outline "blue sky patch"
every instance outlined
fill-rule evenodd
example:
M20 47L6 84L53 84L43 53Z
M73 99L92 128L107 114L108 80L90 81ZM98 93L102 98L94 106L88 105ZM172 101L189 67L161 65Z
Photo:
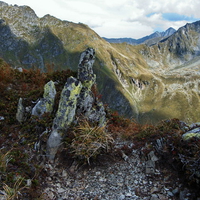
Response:
M153 15L157 13L155 12L151 12L153 13L150 13L145 16L150 17Z
M176 13L163 13L162 15L163 19L170 21L184 21L182 20L187 21L192 21L190 22L194 21L196 21L199 19L197 19L192 16L181 15Z

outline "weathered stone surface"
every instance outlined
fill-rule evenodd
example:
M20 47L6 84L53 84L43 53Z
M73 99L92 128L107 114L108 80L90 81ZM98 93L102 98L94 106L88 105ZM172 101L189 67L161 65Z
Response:
M59 104L58 110L56 114L56 116L54 120L53 127L55 129L67 129L68 127L74 119L76 111L77 105L77 100L80 94L81 88L82 90L82 85L80 81L73 77L69 77L62 91Z
M96 80L96 76L93 71L92 67L93 67L95 57L95 53L94 49L90 48L87 49L87 50L82 53L80 59L78 69L78 78L82 83L83 87L81 91L80 96L78 103L78 109L76 113L81 114L91 121L94 122L98 122L99 126L104 126L106 121L104 107L102 103L95 97L91 90L93 86L95 87Z
M60 130L54 129L53 130L51 133L49 139L48 137L47 146L47 155L50 160L53 160L54 159L58 149L61 143L62 138L61 134L62 135L59 131Z
M24 121L25 117L25 109L23 105L23 100L21 97L18 102L18 104L16 116L17 121L21 123Z
M95 84L96 79L96 75L93 72L92 65L93 67L94 61L95 56L94 58L95 53L93 49L92 48L88 48L87 50L82 53L80 59L78 69L78 77L77 75L78 80L80 80L83 86L82 90L81 91L80 98L78 102L78 108L79 106L78 113L85 113L91 110L94 102L95 100L93 96L91 91L91 87Z
M66 83L62 91L59 104L58 110L56 114L56 116L53 123L53 130L47 142L47 155L49 159L53 160L59 147L61 143L63 131L66 131L67 129L74 119L76 111L77 104L77 100L79 96L82 86L81 82L76 79L77 78L71 77L69 78L68 78Z
M92 68L94 63L95 56L95 52L93 48L88 48L87 50L82 53L80 59L78 69L78 78L82 83L84 87L91 88L94 83L96 80L96 75L94 73Z
M35 106L33 107L32 111L32 115L40 117L45 113L51 113L53 111L54 101L56 95L56 91L55 86L53 81L49 81L44 87L44 91L43 98L39 100Z
M91 89L94 85L96 81L96 76L93 72L92 67L94 63L95 53L94 49L89 48L82 53L79 63L78 70L78 78L70 77L67 81L62 91L57 112L53 122L53 127L52 125L53 130L48 140L47 145L47 150L49 158L53 159L61 142L63 132L66 132L69 126L74 120L76 115L78 116L82 116L89 120L89 121L97 123L100 126L104 126L106 122L106 115L103 104L99 100L93 93Z
M146 162L146 173L149 174L154 174L155 172L155 162L158 161L157 155L156 157L154 151L151 151L148 155L148 160Z
M182 135L183 140L188 140L195 137L200 138L200 127L193 129L189 131Z

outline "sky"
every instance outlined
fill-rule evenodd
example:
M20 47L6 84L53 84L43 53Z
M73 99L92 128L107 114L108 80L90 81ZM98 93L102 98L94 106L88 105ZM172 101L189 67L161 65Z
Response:
M125 37L137 39L151 34L156 31L164 31L171 27L177 30L179 28L187 23L191 23L200 20L200 0L0 0L12 5L26 5L30 7L34 10L38 17L42 17L47 14L49 14L59 19L70 21L76 23L80 22L86 24L102 37L113 38L125 38Z

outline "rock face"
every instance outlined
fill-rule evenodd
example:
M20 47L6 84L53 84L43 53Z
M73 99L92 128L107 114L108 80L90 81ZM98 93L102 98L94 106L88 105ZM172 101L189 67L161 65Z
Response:
M80 91L82 87L82 83L73 77L69 77L62 91L59 103L59 106L57 111L56 116L54 119L52 127L52 131L49 138L47 142L47 155L49 159L53 160L61 143L63 134L68 128L74 119L77 106L77 100L80 94Z
M59 103L58 112L57 110L56 116L53 123L53 128L62 130L63 129L67 129L74 119L76 111L77 105L77 100L79 97L82 86L81 82L76 79L77 78L71 77L69 77L62 91Z
M32 115L34 115L40 117L45 113L51 113L53 111L54 101L56 95L56 91L55 86L53 81L49 81L44 87L44 91L43 98L39 100L35 106L33 107L32 111Z
M96 76L93 72L92 66L93 66L95 56L95 52L94 49L89 48L84 52L82 53L79 64L78 69L78 78L82 83L83 87L81 91L80 96L78 103L78 108L77 112L78 114L82 114L91 121L94 122L98 122L101 127L105 124L105 113L103 104L99 101L98 97L95 97L91 90L92 87L97 87L95 86L96 80Z
M50 159L54 159L56 153L61 143L62 137L69 127L74 120L76 116L83 117L92 122L94 122L100 126L105 125L106 120L104 108L103 104L96 98L94 98L94 94L92 93L91 89L94 85L96 81L96 76L93 72L92 67L94 63L95 53L94 49L89 48L81 54L81 56L78 68L78 78L70 77L67 81L62 91L57 112L53 124L52 129L53 129L47 143L47 154Z
M22 102L24 101L22 100L24 99L20 98L18 104L18 106L16 116L17 121L21 123L25 120L25 109Z

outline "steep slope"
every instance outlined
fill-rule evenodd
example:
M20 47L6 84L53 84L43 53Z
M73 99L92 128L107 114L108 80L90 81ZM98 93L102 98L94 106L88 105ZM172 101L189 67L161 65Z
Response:
M199 58L200 46L200 22L189 24L181 28L176 32L155 45L149 46L144 44L135 46L126 43L120 44L110 44L100 37L86 25L80 23L78 24L66 21L62 21L49 15L38 18L32 9L26 6L10 6L6 3L0 2L0 10L1 14L0 27L0 56L13 67L35 68L39 68L43 71L49 70L71 69L76 71L80 53L88 47L94 48L96 52L96 61L94 65L94 71L97 76L97 85L102 97L103 102L109 105L110 108L119 111L119 113L137 119L141 122L155 122L162 119L171 118L178 118L187 122L199 121L200 115L200 100L199 95L200 77L199 72L200 62Z
M26 6L10 6L4 2L0 2L1 21L0 26L0 56L8 63L14 67L34 68L39 68L43 71L48 70L48 68L59 69L64 69L69 68L73 70L77 70L79 54L88 47L93 47L96 51L96 61L94 67L95 72L97 75L97 84L102 95L103 102L108 104L111 109L114 109L127 116L137 116L137 110L131 96L126 91L126 81L119 70L129 71L131 73L139 74L144 71L143 66L139 65L135 69L132 58L125 56L114 48L107 42L101 38L87 26L83 24L77 24L66 21L62 21L51 16L47 15L42 18L38 18L32 9Z
M187 24L183 27L182 27L175 33L168 38L161 41L158 44L151 47L147 47L146 52L148 53L142 52L144 55L149 65L153 67L160 66L167 68L167 70L173 69L178 67L179 66L183 65L187 65L187 62L192 62L194 58L196 63L196 60L200 54L200 21L195 22L190 24Z
M200 108L199 110L200 102L199 92L200 80L200 64L200 21L194 22L196 23L187 24L183 27L181 27L178 31L168 38L162 41L156 45L150 46L152 47L143 46L140 50L149 66L150 66L150 70L154 75L156 77L154 94L155 98L152 108L156 112L160 113L164 113L170 117L172 116L177 117L190 122L193 120L198 121L200 117Z

